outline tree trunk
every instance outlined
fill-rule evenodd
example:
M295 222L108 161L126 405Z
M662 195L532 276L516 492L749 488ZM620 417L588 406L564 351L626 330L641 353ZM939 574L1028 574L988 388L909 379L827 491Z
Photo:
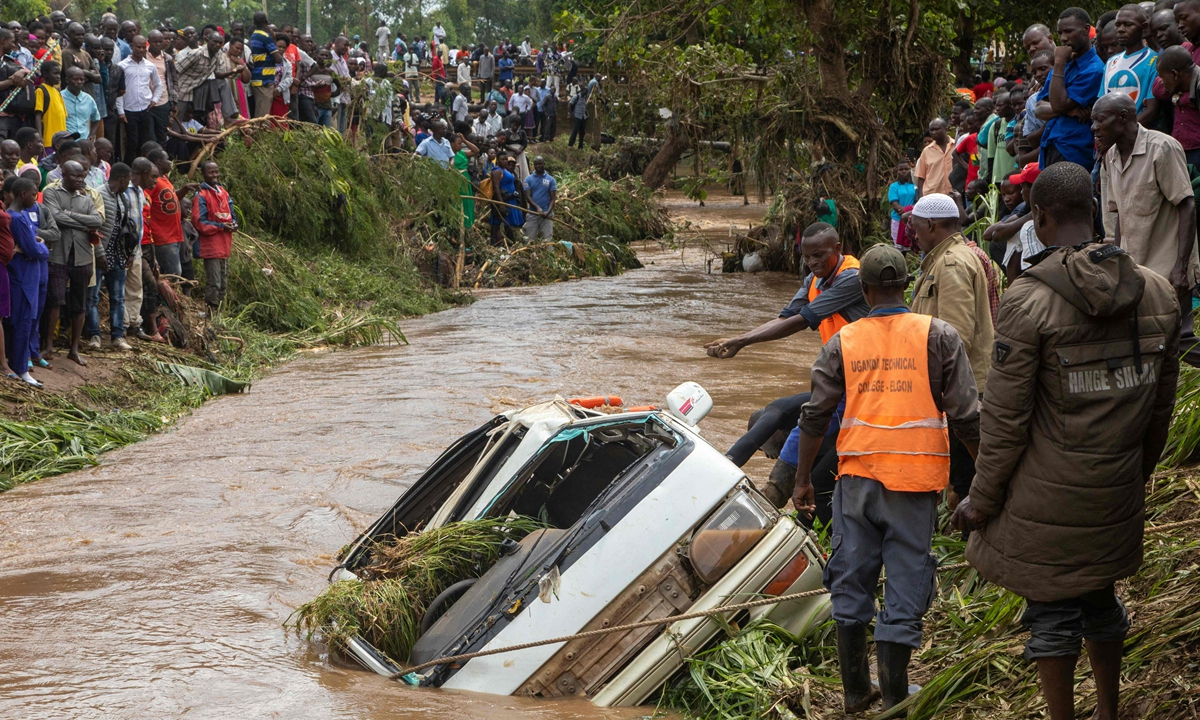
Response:
M690 146L690 140L676 129L672 127L663 145L655 156L647 166L642 177L643 185L651 189L656 189L664 183L684 153Z
M866 168L867 202L868 210L874 212L879 203L879 141L877 136L873 136L870 143Z
M956 33L955 44L958 49L958 53L953 60L952 68L960 87L970 87L973 74L971 58L974 47L976 35L975 16L966 14L961 9L956 19L955 26Z
M825 97L847 97L849 93L844 46L839 32L837 31L833 9L833 0L801 0L800 4L811 34L816 40L814 46L821 78L821 94Z

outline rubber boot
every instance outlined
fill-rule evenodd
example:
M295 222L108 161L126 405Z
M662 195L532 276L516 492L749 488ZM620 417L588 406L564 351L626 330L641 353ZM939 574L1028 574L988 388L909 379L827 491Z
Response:
M866 711L879 696L871 684L866 637L866 627L862 625L847 625L837 624L837 645L844 695L844 706L846 714Z
M885 711L904 701L909 696L908 667L912 650L909 646L891 642L877 641L876 646L878 665L878 678ZM907 713L902 712L895 717L906 717Z

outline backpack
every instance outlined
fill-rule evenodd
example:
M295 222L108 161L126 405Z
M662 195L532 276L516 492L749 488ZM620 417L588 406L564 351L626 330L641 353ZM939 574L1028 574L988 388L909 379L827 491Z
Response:
M493 199L492 178L489 175L478 183L478 196L488 199Z
M123 193L116 198L122 209L123 221L115 230L117 239L127 255L132 256L141 244L141 237L137 230L136 220L132 214L133 211Z
M4 112L21 117L27 116L34 111L36 104L36 90L30 74L25 85L19 88L12 88L0 95L0 105L7 101L10 97L15 95L4 109ZM6 58L3 62L3 70L0 74L0 79L7 79L23 68L19 65Z

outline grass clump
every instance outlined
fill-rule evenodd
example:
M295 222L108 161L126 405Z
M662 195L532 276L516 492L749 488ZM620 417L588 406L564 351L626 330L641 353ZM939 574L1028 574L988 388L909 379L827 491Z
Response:
M429 603L448 586L465 579L480 577L499 558L501 545L507 539L518 540L543 525L530 518L510 517L458 522L380 543L371 548L371 558L367 566L356 570L359 580L343 580L332 584L316 598L298 607L284 624L310 640L319 635L333 650L342 649L349 638L361 637L394 660L407 662L412 646L420 636L420 625Z
M798 638L772 622L761 620L749 625L728 640L687 660L686 675L667 687L660 698L660 705L674 708L689 717L705 720L757 720L784 716L787 712L802 713L811 706L812 681L826 685L839 683L836 668L827 668L830 662L826 645ZM820 674L794 672L793 668L802 658L815 667L825 669ZM821 637L830 634L832 625L828 623L816 636Z
M485 212L479 216L465 274L466 283L476 286L495 287L548 283L588 276L610 276L641 265L629 244L640 240L664 238L670 234L666 211L658 204L653 194L632 177L611 182L590 171L577 172L565 170L555 175L559 189L555 212L554 241L515 246L491 246L484 237L489 228Z
M118 384L81 386L70 399L23 389L7 388L2 399L14 403L13 417L0 419L0 493L31 481L80 469L96 464L100 454L137 441L163 428L179 415L202 404L206 393L200 388L186 386L152 369L150 360L136 360L125 368L126 378Z
M308 124L295 124L286 128L253 132L250 142L229 142L218 158L226 170L222 175L241 215L243 227L282 238L296 247L334 249L349 255L374 258L378 250L395 247L398 239L416 234L431 236L459 226L461 215L457 176L424 159L409 155L369 156L346 143L340 134L330 129Z
M1200 445L1200 370L1185 363L1181 363L1173 420L1167 445L1160 464L1167 467L1176 467L1193 460Z

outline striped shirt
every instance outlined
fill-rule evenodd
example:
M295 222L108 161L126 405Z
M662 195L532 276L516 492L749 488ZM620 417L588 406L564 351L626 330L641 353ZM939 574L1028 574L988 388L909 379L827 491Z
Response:
M256 29L251 36L249 44L252 64L252 75L251 86L270 86L275 84L276 67L277 63L270 55L277 50L274 41L265 30Z

